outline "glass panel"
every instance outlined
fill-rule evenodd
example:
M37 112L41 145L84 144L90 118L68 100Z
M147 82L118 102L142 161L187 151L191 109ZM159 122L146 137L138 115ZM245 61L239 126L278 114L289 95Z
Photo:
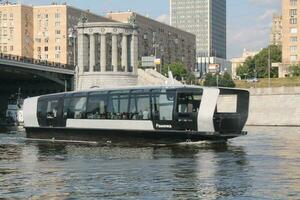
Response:
M69 114L67 114L69 119L84 119L86 114L86 104L87 98L85 97L74 97L76 98L72 98L70 101L67 112Z
M87 110L87 119L106 119L107 107L107 101L105 96L90 96L88 101Z
M130 103L129 113L130 119L135 120L149 120L150 118L150 94L131 94Z
M237 113L237 104L238 96L233 94L234 95L219 95L218 101L217 104L217 113Z
M185 93L180 93L178 94L178 98L177 109L178 113L197 113L199 109L200 104L202 96L200 95L196 95L189 93L191 94Z
M173 113L174 103L175 93L167 93L165 94L160 94L159 99L158 108L159 116L159 120L172 120L173 118Z
M57 118L58 104L58 100L50 100L52 101L48 101L47 104L46 112L47 114L47 118L50 119Z
M46 118L47 101L40 101L38 102L37 111L37 115L38 119L41 119Z
M126 120L129 119L128 107L128 103L129 95L127 94L115 94L109 96L109 101L108 114L107 118L110 119Z

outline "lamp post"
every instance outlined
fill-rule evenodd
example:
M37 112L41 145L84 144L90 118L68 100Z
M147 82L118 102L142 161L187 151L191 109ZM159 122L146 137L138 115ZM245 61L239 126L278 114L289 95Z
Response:
M79 72L79 71L76 60L77 56L76 55L76 44L77 32L77 28L74 26L69 29L69 39L72 40L73 54L73 64L75 68L76 78L76 87L78 86Z
M271 49L269 48L271 48L269 44L268 51L268 86L270 89L271 85L271 57L270 59L271 55L270 56L271 53Z

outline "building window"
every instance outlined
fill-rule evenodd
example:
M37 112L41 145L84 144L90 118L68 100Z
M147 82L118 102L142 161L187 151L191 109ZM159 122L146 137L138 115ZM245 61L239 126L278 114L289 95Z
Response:
M297 46L290 46L290 51L291 53L295 53L297 50Z
M10 51L13 51L14 48L12 47L14 46L10 46Z
M297 55L291 55L290 58L291 63L292 62L296 62L297 60Z
M3 48L3 52L6 53L7 51L7 46L4 46Z
M290 0L290 6L296 6L297 4L297 0Z
M290 37L290 42L297 42L297 37Z
M290 18L290 24L297 24L297 18Z
M60 51L60 46L55 46L55 50L58 51Z
M56 34L58 35L62 32L60 30L56 30Z
M297 15L297 9L290 9L290 16L292 17Z
M291 28L290 31L291 34L297 34L298 30L297 28Z
M45 52L48 51L48 46L44 47L44 50Z
M58 18L56 19L60 18L60 13L56 13L55 16L55 18Z
M41 52L41 47L37 47L38 52Z
M56 27L60 27L60 22L56 22L55 25Z

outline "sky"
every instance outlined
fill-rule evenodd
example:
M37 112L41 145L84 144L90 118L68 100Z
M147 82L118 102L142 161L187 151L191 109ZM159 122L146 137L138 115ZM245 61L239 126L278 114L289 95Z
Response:
M240 57L245 47L248 50L256 51L268 45L270 31L273 13L281 13L281 0L227 0L227 58ZM162 22L169 23L169 0L69 0L65 1L54 1L58 3L66 2L69 5L83 9L88 9L97 14L104 15L110 11L124 11L131 10L158 20ZM31 5L51 4L53 0L19 0L18 2Z

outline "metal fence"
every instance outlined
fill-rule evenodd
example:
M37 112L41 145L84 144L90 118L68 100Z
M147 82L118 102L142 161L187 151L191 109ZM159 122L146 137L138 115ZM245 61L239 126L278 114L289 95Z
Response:
M39 65L47 67L51 67L61 69L75 70L75 66L73 65L65 64L54 62L50 62L45 60L37 59L26 57L9 54L0 53L0 59L5 60L12 61L16 61L22 63L27 63L32 64Z

